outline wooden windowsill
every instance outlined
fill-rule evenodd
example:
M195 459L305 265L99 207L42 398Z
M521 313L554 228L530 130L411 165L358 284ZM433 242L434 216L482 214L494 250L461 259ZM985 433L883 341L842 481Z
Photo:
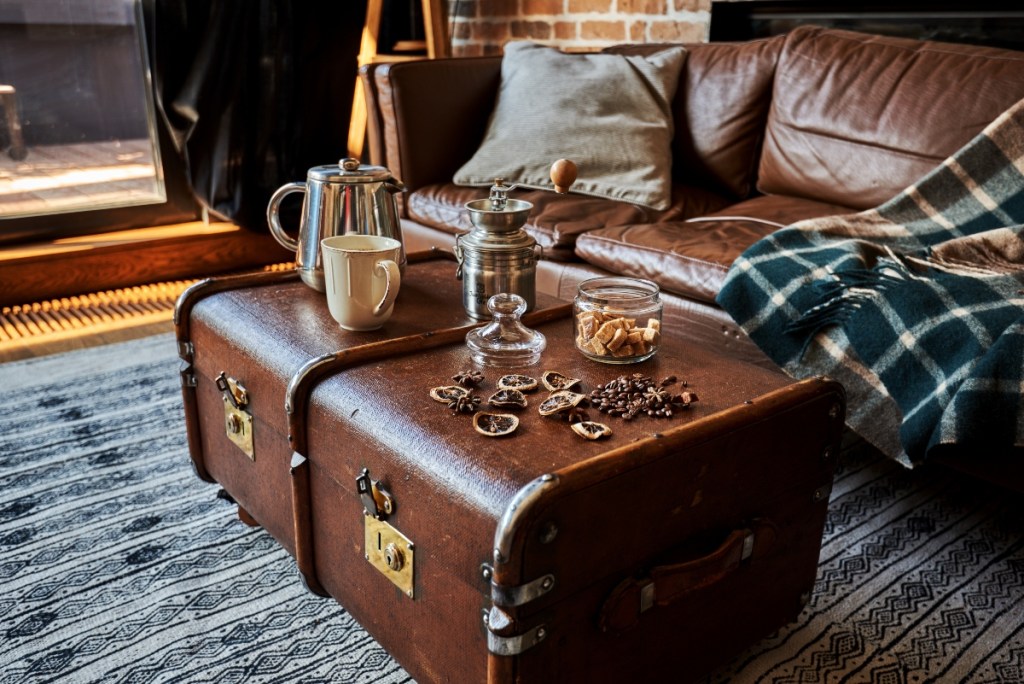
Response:
M35 258L47 259L76 252L96 250L104 250L119 246L136 246L149 243L186 240L195 237L202 237L231 234L238 229L231 223L214 223L206 224L197 221L90 235L70 237L0 248L0 261L6 262L12 260Z
M161 281L202 277L263 266L293 259L294 255L285 250L268 234L248 231L229 223L190 222L179 224L52 240L44 242L0 248L0 306L16 305L74 295Z

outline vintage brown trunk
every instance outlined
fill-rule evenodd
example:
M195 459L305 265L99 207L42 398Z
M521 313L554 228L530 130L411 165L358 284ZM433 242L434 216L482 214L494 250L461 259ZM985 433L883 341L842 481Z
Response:
M413 254L392 319L377 333L347 333L332 323L321 296L287 274L208 283L183 296L177 317L190 445L198 475L219 483L296 558L303 581L311 590L335 597L419 682L632 682L660 676L674 682L693 679L794 617L812 589L831 478L845 411L842 389L823 378L794 383L781 375L666 340L655 358L634 366L607 366L587 360L574 350L568 306L543 298L528 323L546 334L548 345L534 376L549 368L582 379L587 390L623 374L676 375L700 400L670 419L639 417L631 421L589 413L615 430L610 440L584 441L561 420L536 413L545 392L531 394L516 434L495 440L474 432L470 415L456 414L427 395L461 369L474 367L462 338L475 325L464 314L452 263ZM228 437L240 383L252 418L253 459ZM483 368L485 379L478 393L486 400L503 370Z

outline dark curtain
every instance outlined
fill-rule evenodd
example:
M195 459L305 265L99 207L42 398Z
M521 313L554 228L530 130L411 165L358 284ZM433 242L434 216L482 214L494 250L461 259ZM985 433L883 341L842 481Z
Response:
M196 201L216 215L252 230L266 230L265 212L271 193L287 181L303 181L310 166L335 163L345 155L352 98L356 80L357 59L366 3L347 0L323 3L300 0L154 0L151 51L158 113L168 131Z

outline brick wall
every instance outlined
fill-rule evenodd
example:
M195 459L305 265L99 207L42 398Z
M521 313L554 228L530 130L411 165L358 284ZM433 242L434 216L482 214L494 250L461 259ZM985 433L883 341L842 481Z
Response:
M448 0L454 56L472 56L500 53L503 44L509 40L526 39L571 50L591 50L622 42L699 42L707 40L710 17L710 0Z

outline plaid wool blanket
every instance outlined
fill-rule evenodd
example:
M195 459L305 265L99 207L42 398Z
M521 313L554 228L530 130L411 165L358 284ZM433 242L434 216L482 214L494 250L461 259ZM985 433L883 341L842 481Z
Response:
M938 450L964 450L969 454L1012 451L1024 446L1024 100L1006 112L968 144L911 187L879 207L857 214L806 220L781 229L750 247L732 266L717 301L773 360L795 378L827 374L845 384L848 394L848 423L857 433L909 467Z

